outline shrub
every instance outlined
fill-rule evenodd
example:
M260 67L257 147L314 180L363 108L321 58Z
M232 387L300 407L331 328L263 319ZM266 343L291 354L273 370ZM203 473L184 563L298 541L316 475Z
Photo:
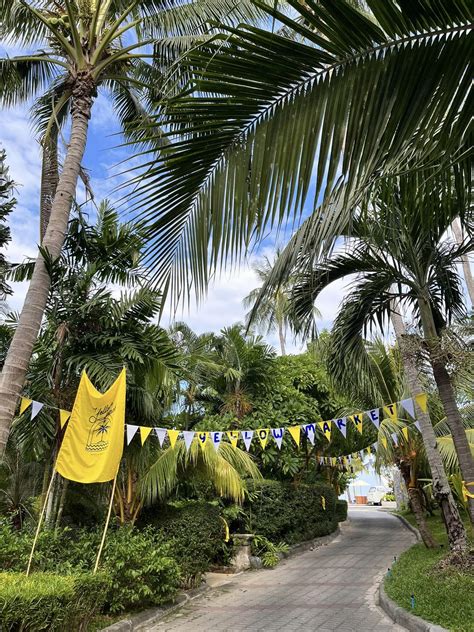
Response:
M181 570L181 585L186 588L196 586L200 584L202 574L209 569L210 565L220 552L224 541L224 524L220 516L218 506L209 503L200 501L186 501L160 509L153 508L145 512L142 516L141 523L152 524L160 533L162 538L168 542L173 556L180 566Z
M29 632L38 632L42 630L86 630L89 622L99 611L107 596L109 581L104 574L63 576L47 573L35 573L27 577L23 574L15 573L0 573L0 629L4 632L16 631Z
M337 500L335 509L337 521L340 522L347 520L348 505L347 501L343 500Z
M264 536L273 542L285 541L290 544L329 534L337 528L337 520L335 510L336 498L334 490L328 485L322 483L293 485L285 482L266 480L254 484L251 499L248 503L248 525L241 525L241 528L248 528L254 533ZM323 505L323 496L325 500L325 509Z

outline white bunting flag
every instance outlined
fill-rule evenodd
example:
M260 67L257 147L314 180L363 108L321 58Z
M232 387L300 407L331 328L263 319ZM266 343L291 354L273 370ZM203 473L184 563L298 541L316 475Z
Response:
M412 398L407 398L409 399L405 399L400 402L401 406L405 409L412 418L415 418L415 415L414 402Z
M377 408L366 412L367 415L377 429L379 429L380 423L380 416L379 409Z
M136 425L127 424L126 428L127 432L127 444L128 446L131 442L138 429L138 426Z
M254 434L254 430L244 430L246 431L241 431L242 438L244 442L247 451L249 451L251 442Z
M312 445L314 445L315 441L315 431L316 429L314 424L309 424L302 426L303 430L303 431Z
M167 430L163 428L159 428L155 427L154 429L156 436L157 436L161 447L163 446L163 443L166 437L167 431Z
M194 438L195 432L193 431L182 431L184 441L186 448L187 452L188 451Z
M418 420L416 420L414 424L414 425L417 429L420 433L421 431L421 429L420 424Z
M221 442L223 432L217 431L211 431L210 433L213 445L216 451L218 450Z
M376 452L378 447L378 442L375 442L372 446L373 451Z
M347 431L346 422L346 417L345 417L337 419L333 419L333 422L337 427L345 438L346 438Z
M278 448L281 449L283 435L284 433L284 428L274 428L276 429L271 429L271 433L276 443Z
M397 433L393 433L391 434L392 440L395 446L398 446L398 440Z
M34 419L38 414L41 410L45 404L35 401L32 402L31 413L31 419Z

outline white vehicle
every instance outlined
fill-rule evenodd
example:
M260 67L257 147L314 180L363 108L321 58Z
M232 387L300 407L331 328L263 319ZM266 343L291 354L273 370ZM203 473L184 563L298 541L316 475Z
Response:
M391 491L387 488L382 486L372 486L369 490L367 496L367 505L382 505L382 500L385 495Z

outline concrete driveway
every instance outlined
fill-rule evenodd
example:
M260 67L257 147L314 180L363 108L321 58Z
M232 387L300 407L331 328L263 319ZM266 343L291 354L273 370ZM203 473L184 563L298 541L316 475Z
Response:
M261 631L266 632L280 631L308 632L313 630L326 631L378 632L399 631L405 629L392 623L374 603L374 595L382 577L392 563L394 557L414 543L414 537L396 517L374 508L356 507L349 511L350 523L344 525L342 534L327 546L292 557L280 563L275 569L248 572L232 579L228 583L197 598L148 629L153 632Z

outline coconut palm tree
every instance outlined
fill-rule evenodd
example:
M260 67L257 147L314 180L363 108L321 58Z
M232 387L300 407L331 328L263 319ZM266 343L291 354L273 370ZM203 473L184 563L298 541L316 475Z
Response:
M276 331L278 335L282 355L286 355L286 339L288 329L294 329L288 304L288 298L291 291L291 281L284 286L279 286L271 296L266 296L264 300L259 301L258 308L253 312L253 308L260 296L261 291L261 287L254 288L243 300L244 308L251 310L247 315L247 323L251 312L253 315L253 324L265 334ZM268 278L273 265L268 257L264 256L261 260L253 264L252 268L263 285ZM314 313L314 317L320 314L315 308ZM276 259L279 255L278 249L275 254ZM314 322L314 333L316 333L316 326Z
M186 63L192 70L194 85L168 106L165 117L171 143L161 155L149 155L153 163L144 178L137 174L136 211L151 229L147 253L157 281L169 281L169 290L178 298L191 285L202 295L212 271L228 259L235 261L249 246L264 239L271 228L299 221L304 214L315 208L321 232L334 235L346 221L342 208L351 209L366 185L378 176L403 170L408 159L418 165L437 159L449 163L463 154L471 108L469 72L473 13L463 0L435 4L429 0L407 2L368 0L364 3L287 0L292 12L285 14L269 8L269 15L285 27L282 33L246 26L228 30L207 46L190 52Z
M261 13L247 1L236 3L232 0L218 0L191 2L142 0L0 0L0 39L25 49L25 55L0 60L0 104L9 106L35 97L34 120L39 130L44 152L42 203L42 226L46 228L21 315L2 372L0 384L0 452L3 451L46 305L50 283L44 256L46 252L53 260L59 257L64 240L86 144L93 103L100 87L111 95L120 121L127 134L139 138L143 131L135 131L137 122L148 125L147 107L159 99L163 84L164 57L148 63L162 48L159 44L153 52L155 40L167 35L188 36L188 45L194 46L210 29L209 20L219 17L228 23ZM54 163L58 152L55 141L66 118L70 123L70 132L61 173L58 178ZM162 139L161 131L157 128L147 135L146 142L156 149ZM173 41L167 40L167 48L174 50Z
M13 193L14 184L9 175L8 168L6 164L6 154L4 150L0 150L0 248L4 248L10 240L10 231L6 223L8 216L12 211L16 203ZM6 282L6 278L9 266L3 253L0 253L0 306L4 303L5 299L11 292L11 290Z

